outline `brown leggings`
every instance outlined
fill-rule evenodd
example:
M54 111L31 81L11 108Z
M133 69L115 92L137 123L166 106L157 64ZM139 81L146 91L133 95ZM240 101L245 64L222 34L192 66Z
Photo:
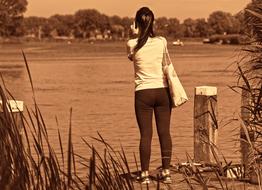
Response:
M152 117L154 112L157 127L157 131L159 138L161 150L162 164L163 169L168 169L170 165L171 158L172 152L172 144L170 132L170 120L172 107L171 106L171 101L169 92L167 88L158 88L156 89L150 89L140 90L135 92L135 109L137 122L139 127L141 136L140 141L140 148L139 146L141 167L142 171L149 170L150 157L151 153L151 143L153 130L152 129Z

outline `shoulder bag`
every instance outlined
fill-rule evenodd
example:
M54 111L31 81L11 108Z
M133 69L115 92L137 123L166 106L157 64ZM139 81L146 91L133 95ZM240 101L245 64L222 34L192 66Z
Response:
M177 107L183 104L188 101L188 98L186 93L180 81L172 63L171 59L166 46L164 42L164 52L162 65L163 67L163 71L168 81L169 90L172 101L172 107Z

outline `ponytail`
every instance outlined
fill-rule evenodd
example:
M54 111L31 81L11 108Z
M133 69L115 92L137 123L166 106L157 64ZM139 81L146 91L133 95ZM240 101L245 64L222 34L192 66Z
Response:
M140 31L138 39L137 44L134 49L135 51L136 52L144 46L147 41L149 37L155 37L155 35L153 29L154 15L152 11L148 8L147 7L143 7L137 11L135 21L135 26L136 28L139 27Z

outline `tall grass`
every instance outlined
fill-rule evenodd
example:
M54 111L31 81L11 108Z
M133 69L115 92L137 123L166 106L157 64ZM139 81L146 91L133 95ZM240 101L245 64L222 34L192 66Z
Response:
M100 153L91 145L84 139L83 140L90 149L92 151L92 155L90 159L90 164L88 177L89 179L89 184L88 189L117 189L130 190L135 189L134 182L124 149L121 146L121 151L116 151L104 140L102 136L98 132L98 138L93 137L96 141L102 143L104 146L104 150L103 154ZM84 159L84 161L88 162L88 159Z
M242 90L245 95L241 98L247 99L248 103L242 106L242 110L246 110L245 111L249 116L243 115L242 120L243 120L242 125L245 136L241 140L246 143L250 150L251 150L248 156L252 159L251 160L246 167L246 173L251 179L255 171L259 183L259 179L261 179L261 171L262 149L262 4L260 0L253 0L247 7L245 10L246 33L250 41L250 45L245 46L242 51L241 58L237 63L238 67L238 77L239 75L238 83L236 87Z
M4 84L0 88L0 95L3 103L2 106L3 112L1 113L0 128L0 148L3 153L0 157L0 185L1 189L48 189L52 190L65 189L81 189L81 184L77 181L78 177L75 172L74 161L70 160L74 158L73 146L71 139L71 123L69 126L69 131L67 155L67 166L65 166L64 155L64 151L59 131L58 130L59 142L61 149L62 161L58 160L59 154L54 151L49 139L46 125L43 117L35 99L32 79L25 55L23 54L32 87L34 103L34 107L33 111L28 108L25 109L25 113L21 112L14 113L9 111L11 109L7 99L12 99L13 97Z
M74 153L74 148L72 140L72 108L70 111L67 146L62 141L61 135L59 129L57 134L58 138L58 144L60 148L60 152L55 151L50 141L46 124L36 100L33 84L33 80L25 54L22 52L32 89L34 106L30 109L26 107L24 112L12 112L8 100L14 99L12 95L6 87L2 78L3 85L0 86L0 97L2 101L2 113L0 113L0 148L1 152L0 157L0 189L3 190L48 190L90 189L134 189L134 181L131 176L131 173L123 147L121 148L121 152L116 152L99 134L99 138L93 138L105 145L104 155L100 155L93 146L91 146L84 138L83 140L92 154L92 157L87 159L80 155ZM75 160L81 160L80 163L87 167L86 176L82 176L78 175L77 166L80 164Z

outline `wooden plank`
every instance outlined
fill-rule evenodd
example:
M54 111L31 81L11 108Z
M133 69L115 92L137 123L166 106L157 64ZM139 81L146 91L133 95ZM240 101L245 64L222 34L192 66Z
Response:
M11 108L12 112L23 112L23 101L9 100L7 102L8 106L7 107L9 110L9 106ZM2 105L3 103L1 99L0 102L0 112L1 112L3 111L2 106L4 105Z
M9 100L7 100L7 104L6 106L8 111L10 112L11 109L12 113L8 116L10 116L10 121L14 122L18 129L21 130L22 128L22 120L20 112L23 112L23 101ZM0 126L6 125L4 121L8 121L8 118L5 117L7 116L3 114L3 103L1 99L0 102L0 117L1 119Z

